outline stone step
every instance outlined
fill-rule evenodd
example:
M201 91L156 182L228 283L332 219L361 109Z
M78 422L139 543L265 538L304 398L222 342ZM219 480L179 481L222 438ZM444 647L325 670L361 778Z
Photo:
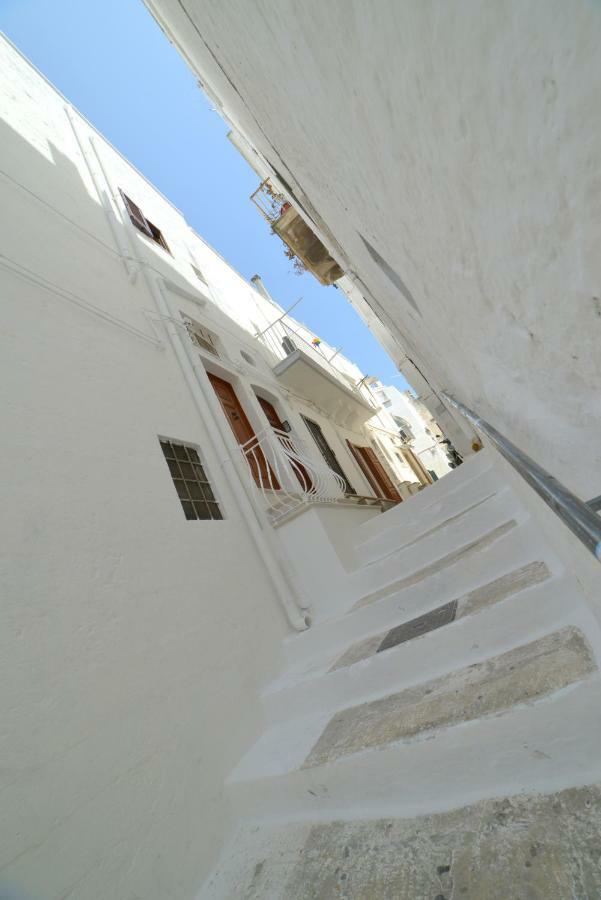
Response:
M350 608L355 609L370 603L392 591L415 584L429 575L460 562L466 557L484 549L509 530L528 518L509 490L504 490L468 514L458 526L451 524L362 568L359 573L364 590Z
M498 475L494 469L489 468L471 480L463 490L458 490L429 504L418 515L416 511L404 522L388 523L387 528L375 536L359 542L356 547L356 556L361 564L367 564L383 557L400 548L414 543L424 537L450 525L459 525L463 517L481 504L494 497L501 489ZM361 538L363 529L359 530Z
M228 778L228 794L238 816L264 819L315 816L339 818L392 815L420 815L438 809L451 809L476 800L528 790L551 790L601 780L601 756L598 752L601 712L598 700L601 680L579 634L571 632L552 639L562 645L550 654L551 643L524 650L492 663L498 679L481 679L481 693L468 670L451 679L459 691L464 685L470 694L464 701L442 684L432 686L432 693L416 703L417 693L391 697L387 703L354 711L354 726L342 717L332 726L332 715L324 714L293 721L285 727L269 728ZM526 663L522 673L510 666L522 659Z
M304 761L303 768L321 765L372 748L379 748L426 732L505 711L518 704L533 701L563 688L590 675L596 668L593 655L581 632L571 626L489 659L400 692L339 711L331 719Z
M325 658L333 660L355 642L393 627L403 621L457 598L518 568L538 560L544 560L552 572L561 572L561 564L527 522L510 527L502 527L475 546L470 546L459 558L443 560L442 565L423 570L419 579L410 578L411 583L393 584L379 596L370 598L372 602L359 605L353 610L337 617L318 623L303 633L289 636L284 642L284 651L288 665L287 670L278 680L284 683L300 678Z
M459 495L473 479L493 467L493 458L488 450L483 450L466 460L462 466L450 472L434 484L427 487L409 499L383 514L361 525L361 543L376 538L392 527L399 528L411 523L421 516L428 508L445 502L453 494ZM498 483L502 483L501 477Z
M457 809L413 818L363 818L357 821L308 821L281 825L253 823L241 828L224 854L217 871L206 883L198 900L311 900L339 897L380 900L506 900L510 898L542 898L552 900L601 898L601 873L598 836L601 829L601 786L592 785L543 794L537 793L487 800Z
M517 570L477 590L455 599L456 617L453 622L378 652L386 632L380 632L353 645L338 655L323 657L313 668L296 679L277 680L262 695L269 722L281 722L296 716L308 715L313 712L334 711L369 698L380 696L487 658L570 622L577 622L588 632L592 620L588 609L573 589L573 582L565 577L547 577L548 571L543 563L534 563ZM569 605L566 601L568 596L576 597Z
M465 594L408 621L404 621L385 632L381 632L352 645L334 663L332 670L347 667L371 656L376 653L380 653L476 612L530 586L550 578L550 571L543 561L534 561L495 579Z

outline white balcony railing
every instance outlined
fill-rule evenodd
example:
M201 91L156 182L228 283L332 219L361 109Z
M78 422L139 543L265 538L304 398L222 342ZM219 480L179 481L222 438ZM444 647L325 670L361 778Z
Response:
M335 351L328 357L320 344L313 344L299 332L304 326L298 325L296 329L280 318L256 337L278 358L283 359L298 348L328 373L341 383L344 388L351 391L359 397L365 399L351 376L347 376L333 364L332 360L338 355L339 351Z
M252 484L260 494L273 524L293 511L311 502L335 502L345 499L345 485L343 479L324 463L317 462L307 454L300 440L283 431L268 427L240 446L240 451L246 460Z

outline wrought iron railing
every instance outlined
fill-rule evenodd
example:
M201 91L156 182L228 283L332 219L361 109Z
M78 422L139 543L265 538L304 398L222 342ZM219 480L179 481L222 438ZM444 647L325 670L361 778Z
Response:
M348 390L365 400L358 387L351 377L347 377L342 371L333 364L333 360L338 356L340 350L331 351L329 356L321 347L321 341L313 343L301 335L300 331L304 328L301 324L295 328L280 318L256 337L276 356L282 359L296 350L300 350L343 385ZM374 405L375 410L379 407L369 396L368 402Z
M273 186L269 178L266 178L253 193L250 197L251 200L266 220L272 224L278 220L290 205L285 196L277 191Z
M345 498L345 485L343 479L324 463L316 462L305 450L301 441L289 433L271 428L266 428L239 447L248 464L249 476L255 488L261 495L271 521L275 523L296 509L313 502L335 502Z
M479 432L486 436L501 454L587 548L601 562L601 523L596 513L598 497L586 503L571 492L553 476L512 443L485 420L446 392L441 392L446 401L463 415Z

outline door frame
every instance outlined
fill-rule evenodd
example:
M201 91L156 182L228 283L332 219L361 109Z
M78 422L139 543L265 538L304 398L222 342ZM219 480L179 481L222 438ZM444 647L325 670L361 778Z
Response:
M371 487L379 498L393 501L399 503L402 499L391 478L372 447L353 444L348 438L347 444L352 455L356 461ZM382 470L385 480L383 480L378 468Z
M247 447L252 442L253 438L257 441L257 448L253 450L252 455L242 451L256 486L263 490L278 491L282 489L279 480L275 474L273 466L263 448L259 445L256 432L248 416L236 389L236 384L221 375L207 369L207 374L210 385L221 408L221 412L227 422L233 437L239 448ZM249 435L246 441L241 442L233 427L229 416L216 387L215 382L219 382L229 388L239 415Z

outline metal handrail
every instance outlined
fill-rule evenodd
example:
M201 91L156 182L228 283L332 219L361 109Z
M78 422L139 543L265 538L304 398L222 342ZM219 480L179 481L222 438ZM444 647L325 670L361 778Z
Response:
M442 395L447 402L458 411L480 432L487 437L500 453L560 518L564 523L594 555L601 562L601 522L591 505L587 504L566 488L560 482L501 434L489 423L443 390Z

